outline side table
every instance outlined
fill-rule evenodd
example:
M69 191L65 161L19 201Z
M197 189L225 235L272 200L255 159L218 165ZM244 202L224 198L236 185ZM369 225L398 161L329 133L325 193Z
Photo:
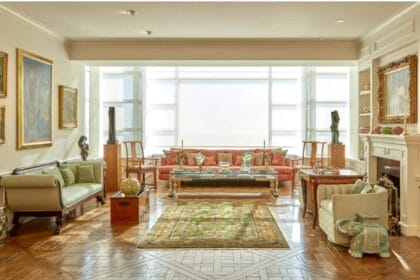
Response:
M120 191L113 195L110 200L111 202L111 223L136 224L140 223L142 217L145 213L149 212L149 190L146 189L141 193L136 196L132 196L128 197Z

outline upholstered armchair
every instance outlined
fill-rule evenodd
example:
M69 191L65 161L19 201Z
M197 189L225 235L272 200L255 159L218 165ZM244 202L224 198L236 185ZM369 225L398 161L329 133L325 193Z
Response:
M319 185L318 190L317 199L319 207L318 211L319 217L319 225L323 232L327 234L328 240L339 245L348 246L349 242L348 237L339 231L336 227L336 223L338 219L353 216L357 213L362 213L373 214L379 216L377 223L387 229L388 229L387 217L388 219L387 201L388 197L386 189L376 184L370 193L358 194L351 194L353 184L341 184L337 185Z

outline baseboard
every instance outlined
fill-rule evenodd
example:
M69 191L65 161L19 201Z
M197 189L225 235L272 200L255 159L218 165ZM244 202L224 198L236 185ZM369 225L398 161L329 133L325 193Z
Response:
M400 221L399 223L401 227L401 231L402 235L407 236L415 236L420 237L420 227L419 227L415 225L408 225Z

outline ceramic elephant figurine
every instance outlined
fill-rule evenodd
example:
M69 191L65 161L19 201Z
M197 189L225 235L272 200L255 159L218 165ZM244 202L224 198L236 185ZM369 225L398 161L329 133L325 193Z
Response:
M387 230L381 226L377 224L362 224L356 216L351 218L343 218L338 220L336 225L339 231L347 235L350 239L350 247L348 251L353 257L359 258L363 256L363 253L379 253L380 256L386 258L390 256L390 249Z

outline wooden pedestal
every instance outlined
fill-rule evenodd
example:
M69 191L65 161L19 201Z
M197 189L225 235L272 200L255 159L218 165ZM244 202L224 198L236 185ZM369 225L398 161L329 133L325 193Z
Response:
M345 145L341 144L330 144L328 145L329 157L329 166L334 167L341 168L345 168Z
M121 192L114 194L111 198L111 223L119 223L136 224L140 223L142 216L149 211L149 191L145 189L140 195L132 197L127 197Z
M105 173L105 192L115 192L119 191L119 187L121 182L121 144L105 144L104 147L104 160L106 164Z

